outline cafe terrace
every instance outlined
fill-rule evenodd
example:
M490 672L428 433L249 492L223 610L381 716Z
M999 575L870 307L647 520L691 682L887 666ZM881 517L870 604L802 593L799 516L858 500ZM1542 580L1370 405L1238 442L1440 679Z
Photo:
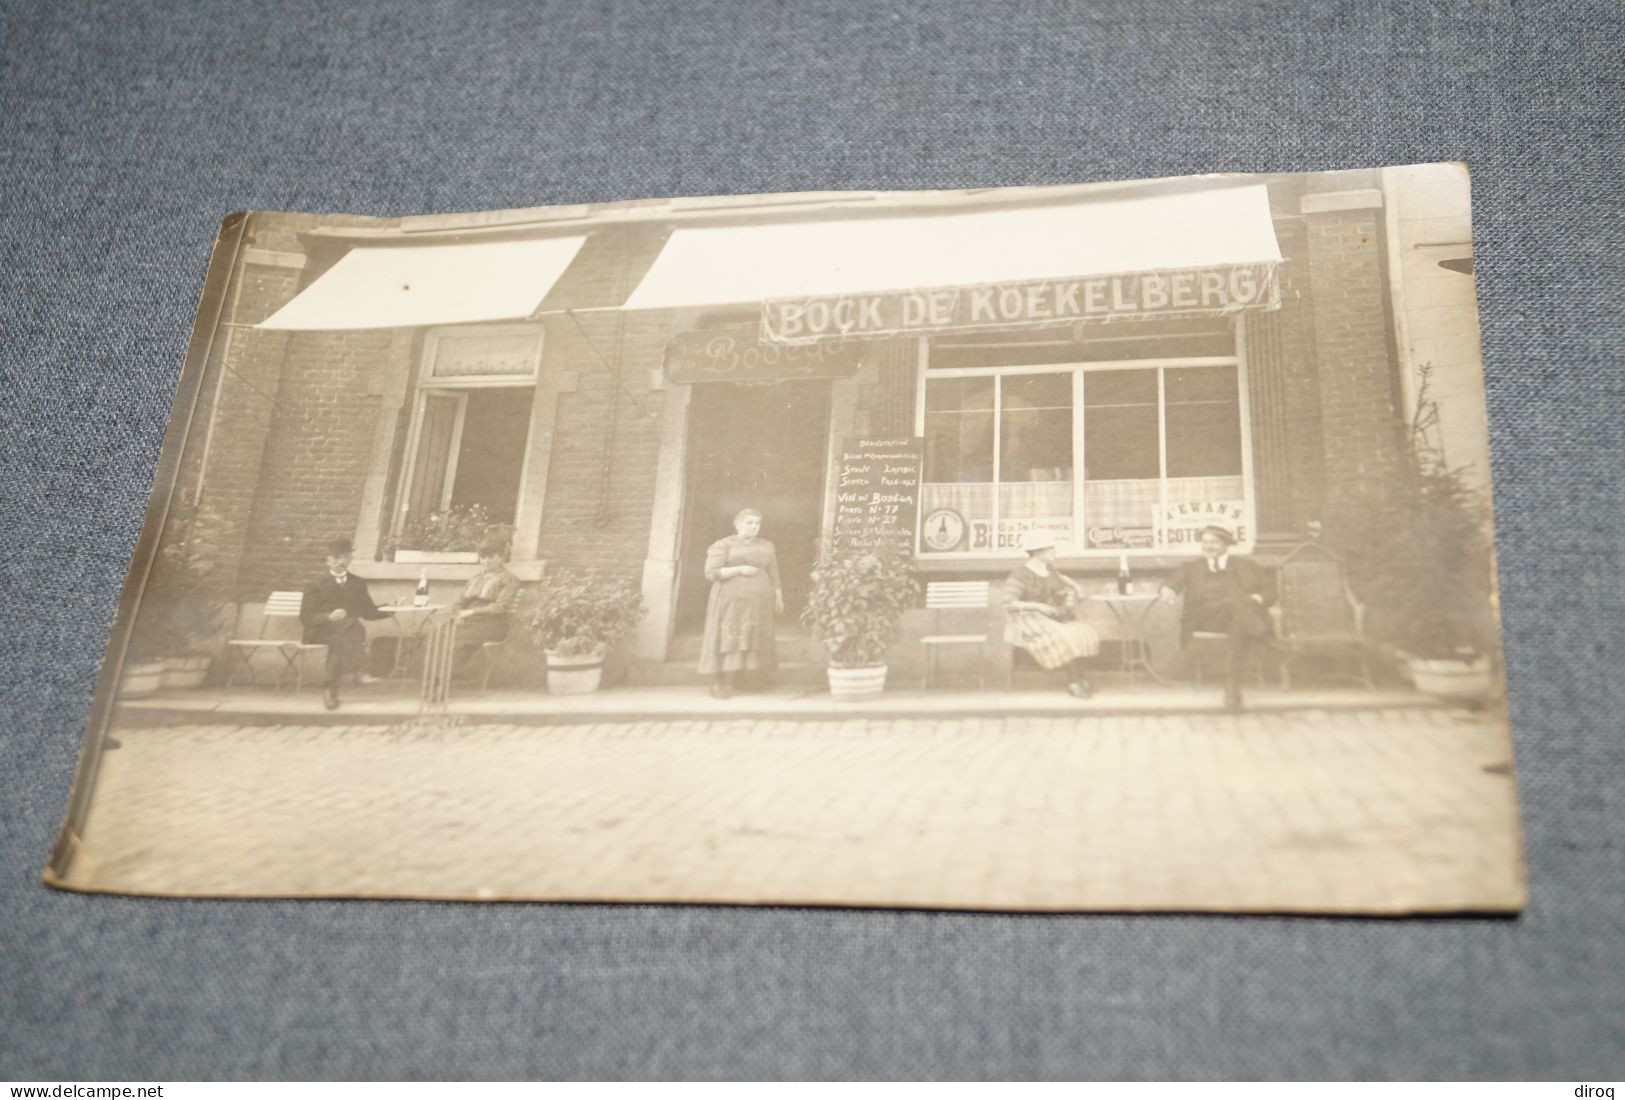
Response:
M618 661L632 682L687 682L705 609L704 551L744 505L759 508L778 551L792 635L817 547L845 522L890 524L929 580L999 580L1019 561L1022 533L1044 529L1063 545L1061 568L1104 591L1125 564L1144 583L1196 552L1195 531L1217 521L1239 533L1237 552L1275 561L1317 523L1333 545L1355 501L1393 475L1419 364L1436 367L1445 445L1481 462L1484 417L1475 368L1472 280L1458 273L1471 248L1465 226L1438 212L1462 207L1466 181L1433 168L1022 189L1008 192L849 193L672 200L386 220L252 214L231 241L231 277L177 486L183 499L204 501L222 520L221 583L235 606L234 636L253 636L268 594L301 586L331 536L353 539L357 571L387 598L406 598L425 574L437 603L449 602L475 567L411 545L427 517L479 511L514 530L512 568L529 583L556 567L595 567L638 578L649 612ZM924 612L911 616L892 663L905 676L917 662Z

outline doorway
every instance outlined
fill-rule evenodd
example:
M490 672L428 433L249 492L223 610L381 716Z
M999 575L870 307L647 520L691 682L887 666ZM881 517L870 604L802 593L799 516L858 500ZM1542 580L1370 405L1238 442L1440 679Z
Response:
M676 624L677 634L698 634L703 628L710 587L703 574L706 550L714 541L733 533L733 516L747 506L763 512L762 536L774 543L786 605L779 631L797 633L821 533L831 389L828 381L798 381L772 384L695 383L689 406L686 490Z

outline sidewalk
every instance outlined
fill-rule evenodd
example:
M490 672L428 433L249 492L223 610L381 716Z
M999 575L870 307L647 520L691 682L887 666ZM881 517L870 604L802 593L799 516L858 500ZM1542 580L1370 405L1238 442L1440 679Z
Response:
M890 689L878 700L839 704L825 691L787 688L717 700L702 687L614 687L586 695L556 696L540 691L483 691L451 699L443 713L523 725L675 719L774 719L1107 716L1222 713L1222 688L1161 685L1141 680L1137 685L1102 685L1093 699L1079 700L1059 690L1007 690L971 691ZM394 682L347 691L341 709L325 711L319 691L213 690L175 692L121 702L115 714L114 726L152 726L182 722L263 726L295 721L307 725L389 725L417 716L425 709L409 685ZM1446 704L1407 688L1331 688L1284 691L1274 687L1247 691L1246 710L1259 713L1316 711L1339 712L1402 709L1436 709Z
M480 719L316 726L304 720L246 726L202 720L124 730L105 760L67 885L84 889L169 894L719 902L1017 909L1126 909L1400 913L1513 908L1522 896L1514 783L1504 714L1445 708L1118 717L884 717L853 707L837 718L526 722Z

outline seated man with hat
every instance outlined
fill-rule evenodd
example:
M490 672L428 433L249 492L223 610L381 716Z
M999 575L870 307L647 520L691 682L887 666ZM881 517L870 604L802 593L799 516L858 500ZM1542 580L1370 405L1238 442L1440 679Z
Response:
M1241 709L1241 677L1255 647L1273 633L1267 607L1276 599L1274 573L1249 559L1230 554L1236 536L1224 527L1209 525L1200 531L1201 558L1181 564L1164 582L1161 595L1169 601L1182 594L1181 636L1184 646L1197 634L1223 636L1227 645L1225 704L1229 710Z
M363 580L348 573L353 551L350 540L338 537L327 545L326 571L304 587L300 614L305 644L326 645L326 676L324 690L324 706L331 711L340 705L339 682L344 675L355 672L364 683L376 679L361 672L365 662L367 635L361 620L378 620L390 615L375 605Z
M1006 642L1026 651L1040 666L1050 671L1064 666L1070 669L1069 693L1083 699L1093 694L1085 674L1082 660L1099 654L1100 638L1092 626L1074 619L1073 614L1080 591L1076 583L1060 574L1051 564L1057 555L1056 540L1050 532L1034 529L1023 533L1022 546L1029 558L1006 579Z

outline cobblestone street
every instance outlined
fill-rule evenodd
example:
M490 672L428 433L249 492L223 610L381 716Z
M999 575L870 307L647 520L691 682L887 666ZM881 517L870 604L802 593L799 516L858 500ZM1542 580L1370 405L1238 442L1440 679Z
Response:
M688 720L559 725L209 726L122 729L121 748L107 753L70 885L99 890L181 894L720 901L1054 909L1209 909L1390 912L1514 906L1523 893L1507 730L1500 712L1395 709L1362 712L992 719Z

